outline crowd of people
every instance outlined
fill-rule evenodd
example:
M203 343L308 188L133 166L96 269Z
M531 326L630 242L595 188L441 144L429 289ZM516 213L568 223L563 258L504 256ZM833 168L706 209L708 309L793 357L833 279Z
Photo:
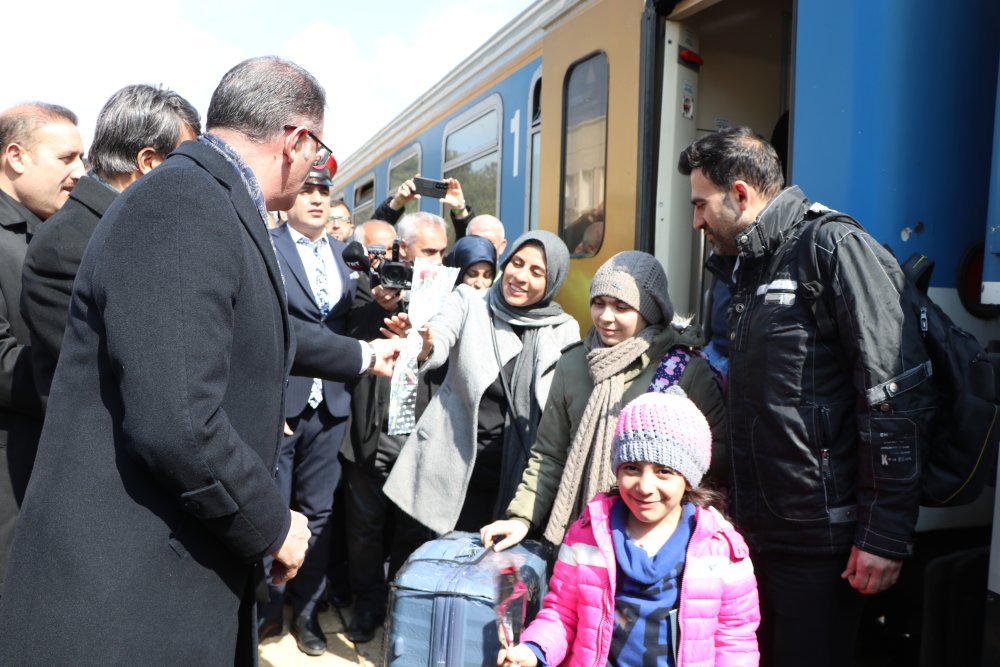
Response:
M724 129L696 141L680 155L679 170L690 177L695 226L713 246L713 316L708 347L699 324L674 310L661 262L643 251L622 251L601 264L590 284L590 325L586 332L556 301L573 257L594 255L601 245L536 229L507 242L501 219L475 213L454 178L441 200L451 219L405 207L419 196L411 178L362 221L330 193L337 163L322 140L325 92L312 75L290 61L267 56L240 62L224 76L211 99L204 128L196 108L170 89L134 84L115 93L100 112L86 166L75 114L56 104L29 102L0 112L0 554L0 660L5 664L120 664L142 657L153 664L256 664L258 641L285 633L283 606L293 609L290 630L302 652L320 656L328 646L317 616L325 606L354 606L348 637L369 642L385 621L389 582L418 545L450 530L473 531L498 552L531 537L558 546L546 606L521 639L496 658L503 665L851 665L865 596L891 588L912 549L925 407L917 393L895 388L926 362L915 321L899 306L903 277L891 256L859 228L830 222L817 237L824 293L839 320L836 339L821 338L783 247L823 208L785 182L775 149L747 128ZM406 436L390 429L391 375L411 331L408 290L348 264L343 251L355 241L365 249L398 247L398 260L456 266L458 279L437 315L421 328L414 429Z

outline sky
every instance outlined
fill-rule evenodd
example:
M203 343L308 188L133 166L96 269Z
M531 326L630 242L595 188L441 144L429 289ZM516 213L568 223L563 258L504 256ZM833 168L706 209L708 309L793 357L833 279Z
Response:
M513 18L532 4L532 0L321 0L310 3L275 0L163 0L147 4L132 0L22 0L5 4L3 13L5 50L9 56L0 87L0 110L29 99L61 104L78 114L84 146L89 148L98 112L110 95L128 83L159 84L175 90L198 108L203 124L212 92L226 70L247 57L275 54L294 61L314 74L327 91L328 104L324 139L341 162Z

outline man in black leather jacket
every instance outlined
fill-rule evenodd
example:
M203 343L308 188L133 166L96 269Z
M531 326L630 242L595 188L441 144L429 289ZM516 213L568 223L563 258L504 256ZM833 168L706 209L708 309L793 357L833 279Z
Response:
M783 250L798 239L809 222L828 209L810 202L798 187L783 188L782 169L773 148L747 128L730 128L695 141L680 155L679 170L690 177L695 229L702 229L716 253L707 265L734 286L729 315L730 358L728 399L733 473L730 501L735 522L750 544L761 593L762 619L759 635L763 665L786 666L851 665L864 598L894 585L903 559L911 554L919 501L920 458L924 441L929 365L916 319L901 294L905 279L894 258L871 236L854 225L836 221L824 223L815 239L823 303L834 320L835 335L821 336L812 306L797 281L799 252Z

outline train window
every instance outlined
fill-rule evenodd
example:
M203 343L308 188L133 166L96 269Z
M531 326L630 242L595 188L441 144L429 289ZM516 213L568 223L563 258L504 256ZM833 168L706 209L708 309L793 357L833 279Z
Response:
M401 184L421 171L421 144L416 143L390 160L388 170L388 181L387 196L392 197ZM405 203L404 214L413 213L419 209L419 201L415 199Z
M375 180L373 175L359 181L354 190L354 200L352 210L352 220L357 226L371 218L374 212L375 204L374 198L375 190Z
M560 234L574 257L592 257L599 251L604 239L604 210L607 136L608 88L608 62L606 53L599 52L575 64L568 70L564 85L563 137L562 146L562 184L563 202L560 215Z
M527 217L528 229L538 229L538 198L540 167L541 92L542 88L541 68L538 68L533 75L530 90L529 100L530 120L528 139L528 145L529 153L527 182L528 186L527 203Z
M498 94L494 94L447 123L444 132L444 161L442 168L443 178L457 178L460 182L466 199L474 208L477 214L498 215L499 177L501 138L502 101Z
M448 162L496 145L498 119L496 110L494 109L447 137L446 142L445 161Z

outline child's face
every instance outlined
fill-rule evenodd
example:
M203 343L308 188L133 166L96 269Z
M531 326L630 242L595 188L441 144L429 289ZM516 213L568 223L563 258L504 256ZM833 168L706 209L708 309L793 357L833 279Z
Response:
M639 521L646 524L657 524L669 520L675 521L681 510L681 504L687 484L683 476L669 468L656 463L644 462L633 462L620 465L617 472L617 479L621 497L633 516Z

